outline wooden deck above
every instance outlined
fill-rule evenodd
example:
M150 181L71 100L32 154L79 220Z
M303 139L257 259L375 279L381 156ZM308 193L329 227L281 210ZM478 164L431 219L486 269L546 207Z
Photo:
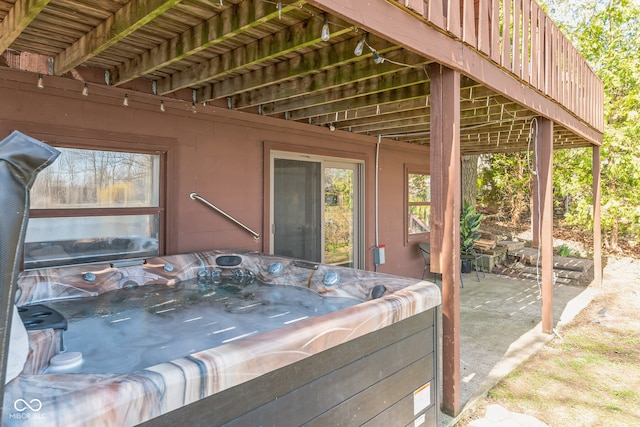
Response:
M535 89L554 100L582 120L601 132L603 132L602 83L570 42L534 0L447 0L448 9L444 10L440 1L418 0L396 0L443 32L463 42L502 68L522 83ZM453 12L459 10L459 14Z
M186 108L207 108L211 105L346 131L429 145L430 129L430 90L426 66L435 62L462 73L460 129L462 154L527 150L533 118L542 116L554 120L554 148L600 145L603 131L603 85L572 45L533 0L444 0L375 0L364 3L333 0L285 1L245 0L0 0L0 64L41 74L44 86L49 75L75 78L79 94L87 84L88 94L121 103L126 93L129 103L160 104L170 98L182 99ZM322 39L323 27L328 28L329 38ZM353 51L360 44L362 55Z

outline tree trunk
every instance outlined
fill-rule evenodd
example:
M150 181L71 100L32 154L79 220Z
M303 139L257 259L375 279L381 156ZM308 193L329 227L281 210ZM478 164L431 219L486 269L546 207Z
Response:
M511 221L513 225L517 225L521 223L522 216L526 209L526 198L525 200L524 187L514 192L511 201ZM515 175L516 175L516 182L523 182L525 175L525 165L523 165L522 159L520 153L515 153L515 159L517 159Z
M517 192L514 197L512 204L512 225L519 225L522 218L522 214L524 210L525 203L524 202L524 198L522 192Z
M613 220L613 224L610 237L611 247L612 250L618 250L619 246L618 245L619 224L619 220L616 216Z
M464 155L462 158L462 169L461 167L462 177L461 181L462 185L462 198L463 204L469 204L474 206L476 205L477 197L478 163L479 155Z

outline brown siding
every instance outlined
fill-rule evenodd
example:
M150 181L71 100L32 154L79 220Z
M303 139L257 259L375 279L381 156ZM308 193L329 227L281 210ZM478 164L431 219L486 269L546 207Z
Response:
M230 222L189 198L189 193L195 191L264 236L267 231L263 224L264 204L269 195L264 193L264 144L273 143L299 150L319 151L338 157L365 159L365 226L366 269L373 269L373 254L368 248L374 247L374 172L376 139L311 126L304 124L237 112L218 107L197 105L197 113L193 113L190 104L164 97L166 112L160 112L160 97L129 94L129 107L122 106L125 90L114 88L93 88L88 97L80 95L84 83L63 78L47 77L43 90L36 87L37 75L0 68L0 139L13 130L19 130L56 145L62 143L93 147L134 147L167 151L167 217L166 250L169 254L216 248L238 248L262 251L268 251L267 239L256 240ZM405 163L428 165L428 148L396 142L382 141L380 152L380 244L386 244L386 263L378 270L387 273L419 278L422 273L422 260L413 246L405 244L403 230L404 207L403 196Z
M417 249L416 242L407 243L405 239L404 227L406 226L405 217L407 213L405 203L405 165L417 166L429 164L429 150L415 151L404 148L402 144L398 145L384 141L381 146L379 167L380 165L379 186L380 190L379 217L380 244L386 244L386 264L379 267L379 271L403 276L421 278L424 266L422 257Z

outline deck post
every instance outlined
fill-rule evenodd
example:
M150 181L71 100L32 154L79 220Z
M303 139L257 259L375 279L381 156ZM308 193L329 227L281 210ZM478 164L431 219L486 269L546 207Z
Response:
M461 411L460 379L460 227L459 223L461 199L461 185L460 124L460 73L436 64L427 67L430 81L431 118L430 125L431 137L430 141L431 195L431 230L430 235L432 272L442 273L442 360L443 395L442 408L445 413L455 416Z
M602 283L602 264L601 219L601 192L600 181L601 177L600 162L600 146L593 146L592 151L593 194L593 231L594 245L593 249L594 271L594 285L599 287Z
M553 172L553 121L541 117L539 126L538 145L536 164L539 196L540 227L541 229L540 238L542 261L542 333L552 333L553 325L553 188L552 184Z

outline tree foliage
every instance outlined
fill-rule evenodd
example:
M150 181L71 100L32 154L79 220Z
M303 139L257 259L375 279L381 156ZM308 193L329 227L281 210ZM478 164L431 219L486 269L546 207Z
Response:
M473 255L474 241L481 237L480 226L483 215L476 212L475 205L464 203L461 211L460 218L461 254L466 255Z
M632 0L594 0L590 1L560 0L546 0L543 6L580 52L604 84L604 116L605 121L604 140L601 150L602 226L606 244L615 249L619 238L635 239L640 233L640 56L640 4ZM566 222L588 229L592 226L592 149L568 149L554 152L554 193L557 203L567 200ZM511 156L500 155L490 162L508 163L517 169L522 153ZM495 192L495 187L512 186L513 182L502 183L492 176L493 181L483 181L483 185ZM508 175L513 176L513 171L507 169L496 174L507 180ZM505 187L501 191L511 191Z
M632 0L593 1L577 3L567 0L548 1L550 14L560 25L603 82L605 97L604 107L605 123L604 143L601 149L602 167L602 223L606 238L605 243L616 249L619 237L632 237L640 234L640 125L639 121L640 99L640 5ZM564 186L565 193L572 194L574 201L566 219L580 225L588 225L590 219L584 212L591 203L590 194L582 194L577 186L587 187L589 181L584 172L588 163L585 159L591 153L572 153L568 150L558 153L558 164L571 164L571 168L559 169L556 181ZM567 176L571 169L575 175L571 177Z
M483 157L481 164L482 169L479 175L480 189L480 198L483 205L494 208L501 214L510 218L513 224L518 224L527 210L531 192L531 170L530 157L525 153L496 154Z

